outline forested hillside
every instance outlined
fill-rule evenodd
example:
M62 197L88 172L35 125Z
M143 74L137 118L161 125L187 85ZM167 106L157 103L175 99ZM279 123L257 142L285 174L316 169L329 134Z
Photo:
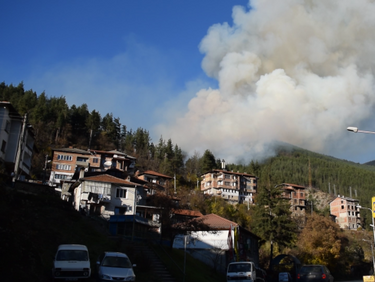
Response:
M121 123L119 117L113 117L112 113L101 114L96 109L90 110L87 104L68 106L65 97L49 97L44 93L38 94L31 90L25 90L22 82L18 86L6 85L3 81L0 85L0 100L10 101L21 115L28 113L28 122L33 126L36 140L37 151L33 160L33 177L37 178L41 175L44 165L45 155L51 155L51 148L71 146L84 149L119 150L137 158L137 166L141 169L151 169L169 175L176 175L179 189L188 191L197 187L197 181L204 172L214 168L220 168L220 155L215 156L208 148L203 155L197 153L192 156L186 156L181 148L170 139L165 140L161 137L156 143L151 138L148 131L142 128L134 130ZM266 160L252 160L247 164L228 164L226 169L254 174L259 177L258 186L271 186L281 183L290 183L317 188L327 193L351 196L359 199L362 205L370 207L370 199L374 194L375 166L363 165L322 155L302 149L282 144L275 156Z

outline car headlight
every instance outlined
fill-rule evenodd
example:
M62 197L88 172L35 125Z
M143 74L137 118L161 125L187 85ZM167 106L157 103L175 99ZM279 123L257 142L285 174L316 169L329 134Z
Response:
M130 277L126 277L125 280L126 281L135 281L135 276L128 276Z
M110 276L102 274L100 274L100 278L109 280L112 278Z

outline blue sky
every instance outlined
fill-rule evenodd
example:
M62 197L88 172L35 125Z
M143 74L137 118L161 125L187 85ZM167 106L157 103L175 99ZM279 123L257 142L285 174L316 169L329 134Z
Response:
M0 45L0 80L15 85L23 81L26 90L32 89L39 94L45 91L46 95L56 97L65 96L69 105L86 103L90 110L96 109L103 115L111 113L131 129L142 127L150 130L158 116L155 111L177 95L188 95L185 91L193 91L203 86L217 85L216 81L206 76L202 71L201 64L203 56L197 47L210 26L216 23L231 22L232 6L237 5L247 5L248 0L219 0L214 3L210 0L190 1L166 0L156 1L152 0L76 1L1 1L0 33L3 39Z
M281 3L269 0L252 0L250 10L248 0L217 0L181 1L177 0L47 1L0 1L2 15L0 19L0 80L17 86L23 80L25 90L33 89L38 95L44 91L48 97L65 97L69 106L87 104L90 111L95 109L103 115L111 112L124 125L135 130L139 127L149 130L155 143L161 137L171 139L190 155L209 149L219 158L239 162L272 155L272 140L279 140L317 152L361 163L375 159L374 136L346 132L346 126L357 126L367 130L374 130L375 107L373 66L375 62L373 29L375 25L375 5L369 1L332 0L328 6L324 1L310 5L308 0L298 1L286 0Z

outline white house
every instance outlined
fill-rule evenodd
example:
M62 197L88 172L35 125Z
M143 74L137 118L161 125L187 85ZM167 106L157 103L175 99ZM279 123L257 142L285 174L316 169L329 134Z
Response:
M134 215L136 205L145 203L145 194L143 186L138 184L106 174L102 174L94 176L81 178L76 184L72 185L71 191L74 188L74 197L73 204L76 210L82 210L88 213L94 213L102 216L108 219L112 215Z
M228 263L234 260L237 255L240 260L252 261L258 266L259 264L258 237L249 231L241 227L236 223L221 217L215 214L209 214L195 219L206 225L208 230L204 231L190 231L188 235L177 235L174 240L173 244L173 248L185 250L191 255L219 271L224 272ZM236 229L236 237L234 231Z

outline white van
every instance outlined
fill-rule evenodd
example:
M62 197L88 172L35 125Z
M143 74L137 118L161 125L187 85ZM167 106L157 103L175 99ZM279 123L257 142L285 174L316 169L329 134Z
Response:
M89 278L91 274L90 262L88 249L85 245L71 244L63 244L58 247L54 260L54 266L52 270L52 277L55 279L73 280L77 280L83 278Z
M228 265L227 270L227 282L233 281L238 282L251 282L256 280L256 268L254 262L243 261L241 262L233 262Z

